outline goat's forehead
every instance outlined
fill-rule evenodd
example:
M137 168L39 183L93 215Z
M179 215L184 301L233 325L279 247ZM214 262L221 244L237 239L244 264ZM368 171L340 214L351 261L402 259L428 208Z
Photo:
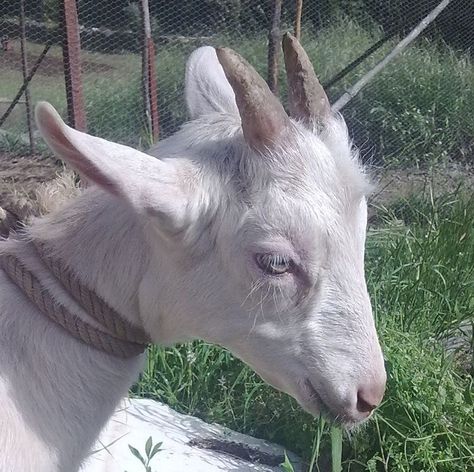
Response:
M293 188L292 191L273 188L255 198L245 218L247 224L259 231L267 238L272 239L276 236L290 241L296 246L309 248L315 241L326 237L340 227L350 224L351 216L353 210L357 211L357 207L354 203L352 210L346 206L339 198L318 189L309 189Z
M299 199L311 203L321 202L327 205L341 205L348 206L354 201L358 201L370 191L370 185L359 163L357 152L352 147L344 127L337 122L334 129L330 129L325 134L317 135L301 127L295 129L273 149L268 151L267 155L259 156L251 156L240 169L248 187L258 193L268 187L275 188L285 194L298 195ZM275 198L275 194L270 197Z
M287 172L282 167L281 172L268 175L264 173L249 184L247 195L251 206L257 208L259 213L263 215L267 214L273 219L278 219L290 222L294 226L303 221L325 221L334 217L343 217L354 212L359 206L364 197L370 189L368 181L355 164L351 162L346 162L346 167L334 165L334 161L331 168L323 170L318 166L306 166L300 169L295 166Z
M260 185L253 186L254 192L249 194L249 202L248 222L271 239L276 234L290 241L293 246L311 251L316 246L320 245L324 239L331 238L339 240L336 236L346 233L346 229L353 232L359 224L363 224L364 212L360 210L364 203L364 196L369 186L356 161L346 161L342 169L333 160L331 172L321 173L319 165L307 166L299 172L283 172L277 175L263 177Z
M324 195L329 197L334 204L343 203L347 205L358 200L370 190L370 186L359 162L358 155L352 146L348 136L343 134L337 127L335 132L320 136L307 133L298 136L298 146L293 153L296 162L294 165L300 169L300 178L306 187L313 189L313 198L317 199Z

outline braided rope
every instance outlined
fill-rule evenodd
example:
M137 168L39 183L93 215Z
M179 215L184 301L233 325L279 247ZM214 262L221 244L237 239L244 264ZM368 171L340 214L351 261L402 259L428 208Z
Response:
M136 343L146 344L150 343L150 339L143 330L134 326L112 308L100 297L96 293L84 286L72 272L65 268L61 262L50 257L47 250L43 244L36 242L35 247L42 261L52 272L65 288L68 293L84 308L86 312L99 322L108 331L112 333L116 333L116 337L123 338Z
M70 311L61 303L54 299L33 273L24 267L20 260L15 255L2 255L0 258L0 267L7 273L10 278L26 295L39 309L43 314L70 333L73 337L95 348L116 356L122 358L127 358L134 357L143 352L146 347L146 343L138 343L122 338L116 332L116 336L98 329L85 322L78 316Z

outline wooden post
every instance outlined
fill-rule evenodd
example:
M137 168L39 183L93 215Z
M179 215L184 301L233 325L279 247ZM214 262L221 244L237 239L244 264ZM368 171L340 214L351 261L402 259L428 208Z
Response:
M67 103L69 124L73 127L82 131L86 131L86 121L81 72L81 64L80 53L81 53L79 28L77 11L76 0L62 0L61 4L62 16L63 44L63 56L65 80Z
M19 17L20 21L21 41L20 43L21 49L22 66L23 82L25 83L29 74L28 73L28 66L26 52L26 39L25 16L25 9L24 0L20 0L20 13ZM33 134L33 127L31 111L30 95L29 90L27 85L24 90L25 103L27 123L31 155L35 153L35 146Z
M153 143L157 141L159 137L159 120L157 98L157 84L155 64L155 48L152 36L150 20L148 0L142 0L141 5L143 25L142 60L142 82L144 103L145 119L148 129L151 133L151 139Z
M268 37L269 41L268 48L268 77L267 81L270 89L274 94L278 94L278 59L280 47L280 36L281 38L280 28L282 0L273 0L271 23Z
M294 34L297 40L300 41L301 37L301 20L302 14L303 0L296 0L296 8L295 17L294 30Z

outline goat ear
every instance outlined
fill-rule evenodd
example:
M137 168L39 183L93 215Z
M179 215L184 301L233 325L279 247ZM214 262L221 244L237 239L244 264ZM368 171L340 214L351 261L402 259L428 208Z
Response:
M57 112L49 103L41 102L35 107L36 123L45 141L57 156L69 164L91 183L95 184L106 191L127 201L137 212L157 218L165 231L177 232L182 230L185 220L185 209L187 205L187 197L184 193L183 187L179 185L175 167L171 164L126 146L115 143L77 131L66 125Z
M191 119L195 119L202 115L217 112L223 112L227 113L238 114L234 93L225 75L214 48L208 46L204 46L194 51L190 56L186 64L185 81L185 96L189 114Z

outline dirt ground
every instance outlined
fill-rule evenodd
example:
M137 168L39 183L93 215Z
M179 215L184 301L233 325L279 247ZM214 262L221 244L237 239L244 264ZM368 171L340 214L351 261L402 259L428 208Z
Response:
M465 163L450 163L441 165L428 169L411 168L393 170L380 168L369 171L375 184L375 188L371 199L374 203L381 204L387 204L401 198L406 198L412 195L418 195L423 192L427 191L431 188L435 196L444 193L454 192L461 184L467 190L474 189L474 165Z
M0 152L0 237L8 237L9 229L17 227L19 222L27 220L29 217L38 215L39 209L36 203L36 191L42 183L46 183L54 179L62 169L62 164L49 157L39 156L20 156L4 152Z
M0 207L11 210L18 211L24 206L34 209L35 191L40 184L54 179L61 170L62 166L56 161L49 157L37 156L20 156L4 152L0 152Z
M474 166L452 163L428 170L414 169L390 170L379 168L369 169L370 176L375 185L375 189L370 199L371 206L370 215L374 215L376 206L387 205L398 199L420 194L431 188L435 195L456 190L459 185L463 184L466 189L474 189ZM35 193L40 184L53 180L62 170L62 164L50 157L38 156L21 156L0 152L0 207L22 220L38 213L38 209L35 203Z

